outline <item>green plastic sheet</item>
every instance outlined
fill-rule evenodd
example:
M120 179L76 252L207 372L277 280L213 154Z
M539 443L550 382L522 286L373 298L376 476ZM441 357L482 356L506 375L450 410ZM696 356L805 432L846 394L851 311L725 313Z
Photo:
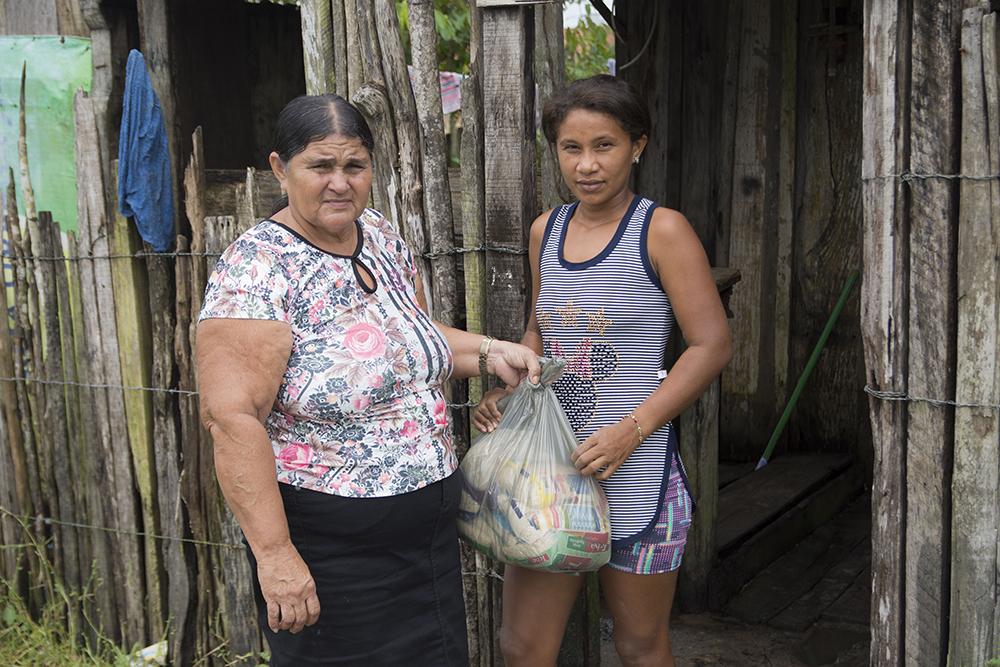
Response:
M0 40L0 164L4 171L0 176L1 190L5 192L10 168L14 169L20 213L24 214L17 149L20 81L22 67L26 62L26 132L31 180L38 210L51 212L63 230L75 230L77 225L77 211L75 161L75 128L73 102L75 93L80 87L89 92L91 87L92 61L90 40L85 38L53 36L2 36Z

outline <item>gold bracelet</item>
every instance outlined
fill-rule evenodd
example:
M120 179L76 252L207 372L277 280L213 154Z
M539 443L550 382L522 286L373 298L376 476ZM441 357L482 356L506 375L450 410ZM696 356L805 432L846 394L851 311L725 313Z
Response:
M633 421L636 427L638 434L639 440L640 445L644 439L644 436L642 428L637 418L634 413L630 413L626 416Z
M485 377L488 373L487 368L487 358L492 343L495 339L486 335L480 345L478 358L479 364L480 375Z

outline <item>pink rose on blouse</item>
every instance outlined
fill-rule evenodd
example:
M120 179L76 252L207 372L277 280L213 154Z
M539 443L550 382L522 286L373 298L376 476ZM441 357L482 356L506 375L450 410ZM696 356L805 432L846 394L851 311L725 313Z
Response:
M373 325L363 322L354 325L347 330L344 341L344 345L355 359L364 360L381 356L385 350L385 337L382 331Z
M411 438L417 435L417 425L415 421L411 420L407 420L404 424L402 429L400 433L401 437L406 438Z
M447 408L446 403L443 398L439 398L434 405L433 412L435 420L435 424L442 426L447 425L448 421L447 416Z
M307 445L300 443L294 443L284 447L278 454L278 459L285 469L296 470L308 467L311 463L313 452L312 448Z
M354 410L359 412L363 411L369 407L370 403L370 399L368 395L363 394L355 396L352 400L352 406Z

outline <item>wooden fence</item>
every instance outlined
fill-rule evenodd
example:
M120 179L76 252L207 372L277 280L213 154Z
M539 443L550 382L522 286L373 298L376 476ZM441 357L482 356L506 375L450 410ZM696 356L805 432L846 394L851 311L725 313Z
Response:
M178 236L175 252L154 253L140 243L134 226L107 201L100 150L92 101L80 92L76 101L79 229L62 237L50 214L33 212L30 183L22 179L27 215L19 221L11 182L5 221L5 260L13 266L14 303L6 304L7 290L0 297L1 307L13 306L13 328L0 327L0 359L3 437L0 446L0 527L3 544L27 547L3 551L3 575L36 610L59 595L68 601L70 636L93 640L99 635L124 646L145 645L168 637L175 664L190 664L195 658L225 664L260 651L261 641L254 619L249 573L239 530L223 502L213 475L211 442L199 424L192 354L193 335L206 278L223 248L260 217L260 192L251 169L244 183L212 183L216 200L228 190L232 216L192 216L192 237ZM196 151L187 171L188 213L204 210L210 190L201 162L200 133L195 134Z
M863 326L874 443L872 665L982 665L1000 654L1000 592L996 584L1000 530L1000 366L998 362L998 261L1000 250L1000 82L996 13L958 1L929 5L888 2L865 5L864 161L865 259Z

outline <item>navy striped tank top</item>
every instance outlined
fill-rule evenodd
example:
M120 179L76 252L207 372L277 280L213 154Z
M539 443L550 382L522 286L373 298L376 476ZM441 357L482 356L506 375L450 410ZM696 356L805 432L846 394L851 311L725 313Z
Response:
M540 289L535 312L546 355L567 359L567 371L553 387L580 443L600 428L618 422L645 400L660 384L659 370L663 369L665 350L674 321L671 305L651 265L646 246L647 233L655 203L636 195L610 242L599 254L585 262L567 262L563 252L568 224L576 209L576 203L555 208L547 224L540 256ZM649 436L608 480L601 482L610 504L613 543L618 547L641 538L655 524L676 449L676 438L669 423Z

